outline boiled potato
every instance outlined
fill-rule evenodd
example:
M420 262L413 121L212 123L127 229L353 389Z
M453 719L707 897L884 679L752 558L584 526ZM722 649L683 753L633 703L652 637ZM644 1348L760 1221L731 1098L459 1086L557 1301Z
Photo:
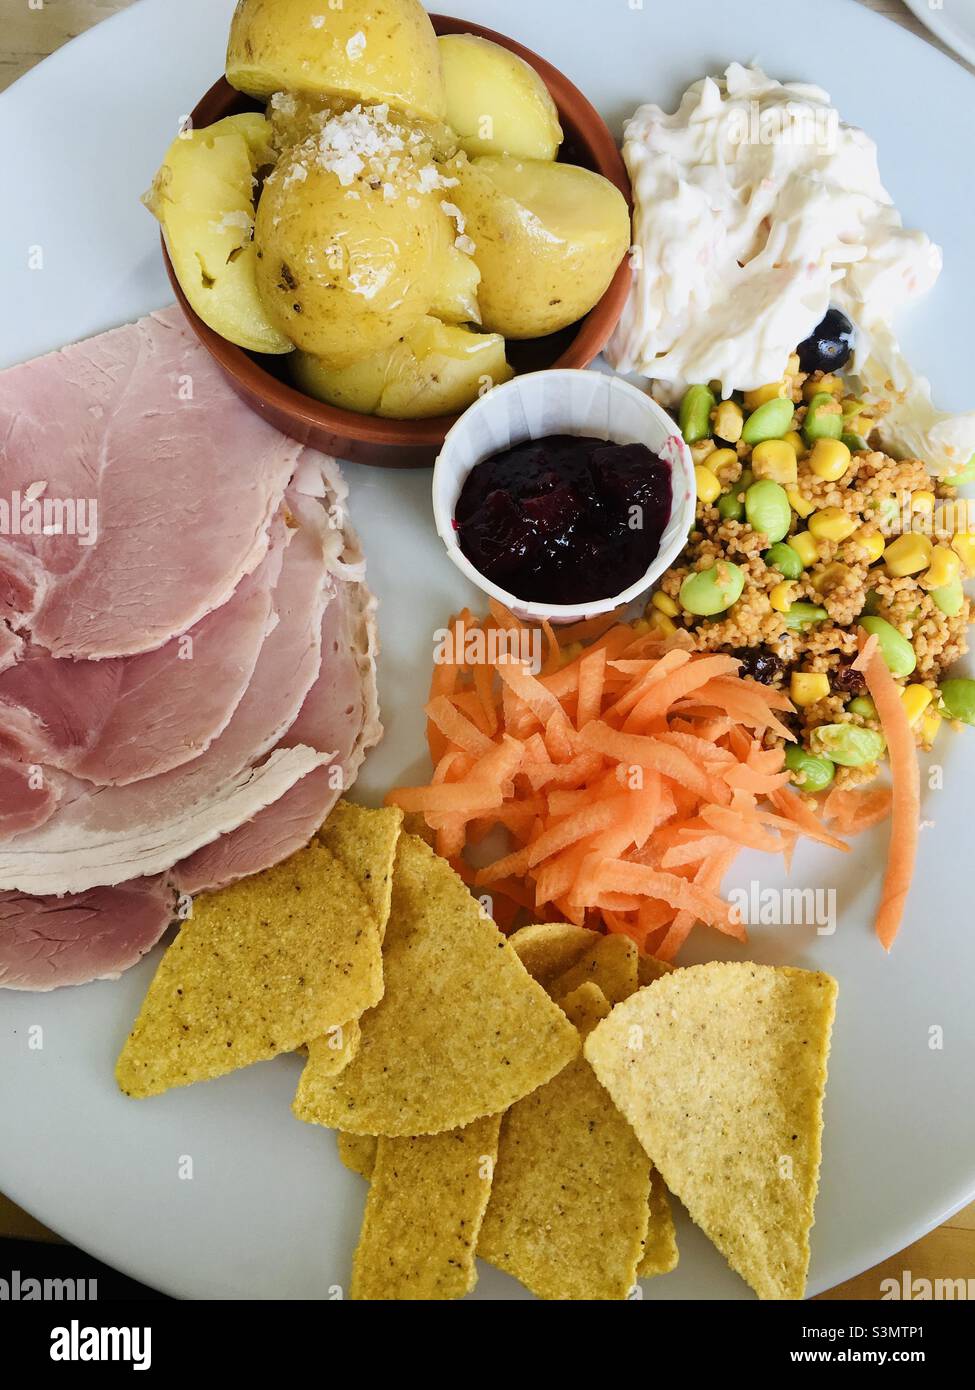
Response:
M338 5L326 0L240 0L232 20L225 73L232 86L263 99L280 90L384 103L427 119L443 119L446 106L439 50L430 20L419 0L344 0Z
M293 342L273 324L262 306L256 283L256 252L252 237L254 222L253 173L270 158L270 124L258 113L228 117L209 127L185 132L173 142L144 201L162 225L172 264L187 300L202 320L222 337L246 349L264 353L285 353L292 350Z
M480 324L481 316L476 294L482 276L471 254L460 248L468 244L460 234L460 226L465 224L461 213L446 199L440 203L444 214L441 221L442 245L439 251L435 277L435 291L430 310L432 315L448 323L460 324L473 323Z
M499 335L479 334L426 317L393 349L337 371L306 354L298 352L291 360L293 380L307 393L334 406L395 419L420 419L464 411L486 389L510 379L513 374L505 359L504 342Z
M323 162L318 142L297 147L281 160L265 182L255 225L258 291L271 321L300 348L321 358L333 367L346 366L392 346L428 312L435 293L434 274L442 232L438 194L420 191L421 172L404 159L385 177L380 167L365 161L358 173L352 173L358 158L344 155Z
M506 154L522 158L554 160L563 138L557 108L543 80L531 66L515 54L489 40L468 33L442 36L439 41L447 99L447 123L457 132L462 147L469 155Z
M319 133L329 120L355 107L358 103L348 100L281 91L274 94L268 105L267 114L271 124L273 144L276 152L281 153ZM398 133L416 161L452 159L459 147L456 135L444 122L423 120L390 110L388 122Z
M458 166L460 182L450 195L466 218L466 231L475 244L474 257L483 277L477 294L484 328L509 338L524 339L546 336L577 321L597 303L609 285L631 240L628 205L621 192L605 178L576 166L501 156L484 156Z

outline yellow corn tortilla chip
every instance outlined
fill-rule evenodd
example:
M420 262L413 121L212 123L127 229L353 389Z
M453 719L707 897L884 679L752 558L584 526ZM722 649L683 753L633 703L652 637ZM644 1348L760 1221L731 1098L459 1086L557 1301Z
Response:
M342 799L333 809L317 836L356 881L377 922L381 937L385 932L390 906L393 866L404 813L397 808L368 809Z
M552 922L525 926L513 933L509 940L525 967L535 980L546 986L575 963L584 952L598 941L599 933L565 922Z
M547 1080L579 1053L578 1033L526 971L514 951L450 867L415 836L400 835L394 872L392 904L383 951L385 993L381 1004L360 1019L361 1043L355 1059L336 1079L319 1074L311 1057L302 1074L293 1108L298 1118L355 1133L410 1137L459 1128L484 1115L497 1114Z
M352 1135L342 1132L337 1132L337 1146L340 1159L346 1168L358 1174L367 1180L371 1179L375 1164L378 1140L375 1136L361 1135Z
M668 962L662 961L652 956L640 954L638 960L638 983L641 988L674 971L676 967Z
M837 986L833 978L819 972L729 962L676 970L619 1005L587 1038L584 1050L596 1073L634 1129L665 1182L732 1266L762 1298L799 1299L804 1292L821 1154L822 1107Z
M354 1258L350 1292L353 1300L443 1300L463 1297L476 1283L475 1253L478 1234L490 1192L496 1162L500 1116L488 1116L464 1128L421 1137L379 1138L359 1243Z
M294 1049L379 1002L383 989L381 948L371 911L354 881L325 847L315 842L280 865L194 902L194 912L162 959L115 1069L119 1086L128 1096L143 1097L217 1076Z
M634 940L622 934L611 934L599 937L595 944L581 956L573 966L549 985L549 993L558 1001L587 981L595 983L611 1004L622 1002L638 989L638 953Z
M585 1059L580 1056L550 1081L512 1107L503 1119L493 1186L478 1243L478 1255L517 1278L538 1297L555 1300L624 1300L635 1283L649 1221L650 1170L641 1146ZM600 1007L597 986L588 981L575 990L568 1005L583 1024L609 1007L605 997Z
M352 1020L343 1025L338 1025L330 1029L325 1035L310 1042L305 1050L308 1057L314 1057L316 1069L321 1073L334 1076L339 1074L353 1059L357 1052L361 1039L361 1032L358 1020Z
M649 1223L643 1255L637 1271L639 1278L647 1278L671 1272L677 1266L679 1257L672 1211L666 1185L657 1169L652 1169L649 1202Z
M612 1006L597 984L591 981L587 981L563 997L560 1002L562 1009L583 1037L588 1036L589 1032L611 1012Z

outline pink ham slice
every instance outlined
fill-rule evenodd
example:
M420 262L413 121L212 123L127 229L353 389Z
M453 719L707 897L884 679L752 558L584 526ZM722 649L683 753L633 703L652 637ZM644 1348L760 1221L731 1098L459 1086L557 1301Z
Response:
M226 727L246 690L274 616L273 591L279 577L288 535L283 519L275 521L269 551L257 569L242 580L231 599L180 637L149 653L97 662L53 657L42 649L28 647L19 663L0 672L0 720L13 719L15 712L25 734L19 747L22 760L56 768L99 785L125 784L171 770L199 756ZM0 797L0 827L4 803Z
M375 691L375 602L357 585L341 579L336 595L325 613L322 625L322 671L281 745L303 744L322 750L335 750L331 763L306 775L279 800L258 813L253 819L198 852L176 868L176 880L181 890L189 894L211 891L277 864L308 843L341 795L351 786L367 749L375 745L381 735Z
M266 639L247 690L225 730L200 757L170 772L122 787L94 788L80 781L67 787L57 813L41 829L19 835L0 846L0 888L42 895L72 893L162 872L280 799L300 778L330 761L334 750L318 750L309 746L275 747L294 722L320 671L322 616L334 590L331 566L343 543L342 534L327 526L295 522L274 596L278 624Z
M34 829L46 823L54 813L60 798L59 788L39 767L0 757L0 836L10 836Z
M0 373L0 495L8 504L44 484L41 500L97 503L95 544L82 545L78 534L0 536L0 616L15 630L29 628L33 643L60 657L107 658L155 650L228 601L244 575L256 569L267 549L269 527L302 450L238 401L176 307Z
M175 894L162 876L60 898L30 897L14 892L0 893L0 987L38 991L116 977L136 963L158 941L175 915Z

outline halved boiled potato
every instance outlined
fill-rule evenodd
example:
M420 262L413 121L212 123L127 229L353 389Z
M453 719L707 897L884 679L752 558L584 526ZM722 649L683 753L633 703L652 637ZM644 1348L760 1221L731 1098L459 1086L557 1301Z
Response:
M293 342L272 324L261 303L256 284L256 252L252 237L254 223L253 174L270 156L270 125L260 113L249 113L224 119L207 128L187 131L173 142L144 202L162 225L172 265L189 303L202 320L224 338L250 351L283 354L292 350Z
M598 174L570 165L500 156L484 156L458 166L459 184L450 195L465 216L467 233L474 242L474 257L482 276L478 297L484 328L510 338L525 339L548 335L577 321L595 305L607 289L630 243L630 218L626 200L615 186Z
M458 223L463 226L463 216L448 200L444 199L440 204L444 214L441 221L442 246L437 259L434 296L430 309L431 314L444 322L458 324L481 323L481 316L476 294L482 276L471 254L462 248L467 242L461 235Z
M306 353L297 353L290 361L294 381L305 392L334 406L393 419L418 419L456 413L465 409L487 389L510 379L514 372L506 362L504 340L498 335L476 333L427 317L393 349L341 370L331 369Z
M470 34L443 35L439 40L447 98L447 123L457 132L462 148L470 155L507 154L523 158L554 160L563 138L557 108L544 82L531 66L515 54L489 40Z
M287 0L240 0L231 23L225 75L232 86L263 99L278 91L345 97L389 105L431 120L443 119L446 105L440 56L431 22L419 0Z
M402 179L374 177L367 166L354 174L321 162L314 141L290 151L266 179L258 208L255 230L258 291L271 321L300 348L327 361L331 367L345 367L392 346L427 313L434 297L436 256L444 238L438 196L418 189L418 172L405 159L399 162Z

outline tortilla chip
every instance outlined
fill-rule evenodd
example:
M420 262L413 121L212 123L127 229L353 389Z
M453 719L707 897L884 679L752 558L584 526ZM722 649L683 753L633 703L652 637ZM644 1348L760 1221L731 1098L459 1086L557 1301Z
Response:
M630 1122L667 1185L734 1268L762 1298L799 1299L804 1292L821 1154L822 1107L837 986L831 977L814 971L729 962L681 969L652 984L621 1005L586 1039L585 1052L597 1075Z
M478 1255L512 1275L540 1298L559 1300L624 1300L635 1284L649 1222L650 1170L641 1146L583 1056L578 1058L549 1082L512 1107L503 1120L493 1187L478 1242ZM570 1007L584 1021L601 1010L592 981L575 990Z
M381 1004L360 1020L362 1036L358 1055L337 1079L320 1075L311 1057L303 1072L293 1107L298 1118L355 1133L409 1137L459 1128L484 1115L495 1115L552 1077L580 1051L577 1032L525 970L516 954L449 865L415 837L401 834L395 864L391 912L383 952L385 993Z
M342 800L336 804L317 836L356 881L376 919L382 937L385 931L390 908L393 863L403 818L402 810L393 807L373 810Z
M337 1146L340 1159L346 1168L358 1174L367 1180L371 1179L375 1164L378 1140L375 1136L353 1135L342 1132L337 1132Z
M573 966L549 985L549 993L558 1001L587 981L595 983L612 1005L629 997L638 989L638 951L633 939L621 934L610 934L599 938L594 946L583 954Z
M641 954L638 959L638 978L639 986L643 987L672 972L677 968L671 963L659 960L655 957Z
M575 963L587 948L595 944L599 936L596 932L565 922L553 922L525 926L513 933L509 940L528 972L535 979L545 986Z
M597 984L588 980L560 1000L562 1009L583 1037L587 1036L599 1022L610 1014L612 1007Z
M637 1271L638 1277L647 1278L671 1272L677 1266L679 1259L674 1222L667 1188L660 1174L656 1169L652 1169L649 1202L649 1221L644 1253Z
M350 1298L362 1300L442 1300L460 1298L476 1284L475 1252L478 1234L491 1189L497 1153L500 1116L488 1116L460 1129L423 1137L379 1138L364 1220L353 1264Z
M361 1039L361 1032L358 1020L352 1020L343 1025L338 1025L330 1029L325 1035L310 1042L305 1050L307 1057L314 1057L316 1069L322 1074L337 1076L352 1061L358 1050Z
M115 1069L119 1086L128 1096L143 1097L217 1076L294 1049L357 1016L382 998L383 976L380 944L370 909L352 878L324 846L314 843L278 866L194 902L194 912L162 959Z

